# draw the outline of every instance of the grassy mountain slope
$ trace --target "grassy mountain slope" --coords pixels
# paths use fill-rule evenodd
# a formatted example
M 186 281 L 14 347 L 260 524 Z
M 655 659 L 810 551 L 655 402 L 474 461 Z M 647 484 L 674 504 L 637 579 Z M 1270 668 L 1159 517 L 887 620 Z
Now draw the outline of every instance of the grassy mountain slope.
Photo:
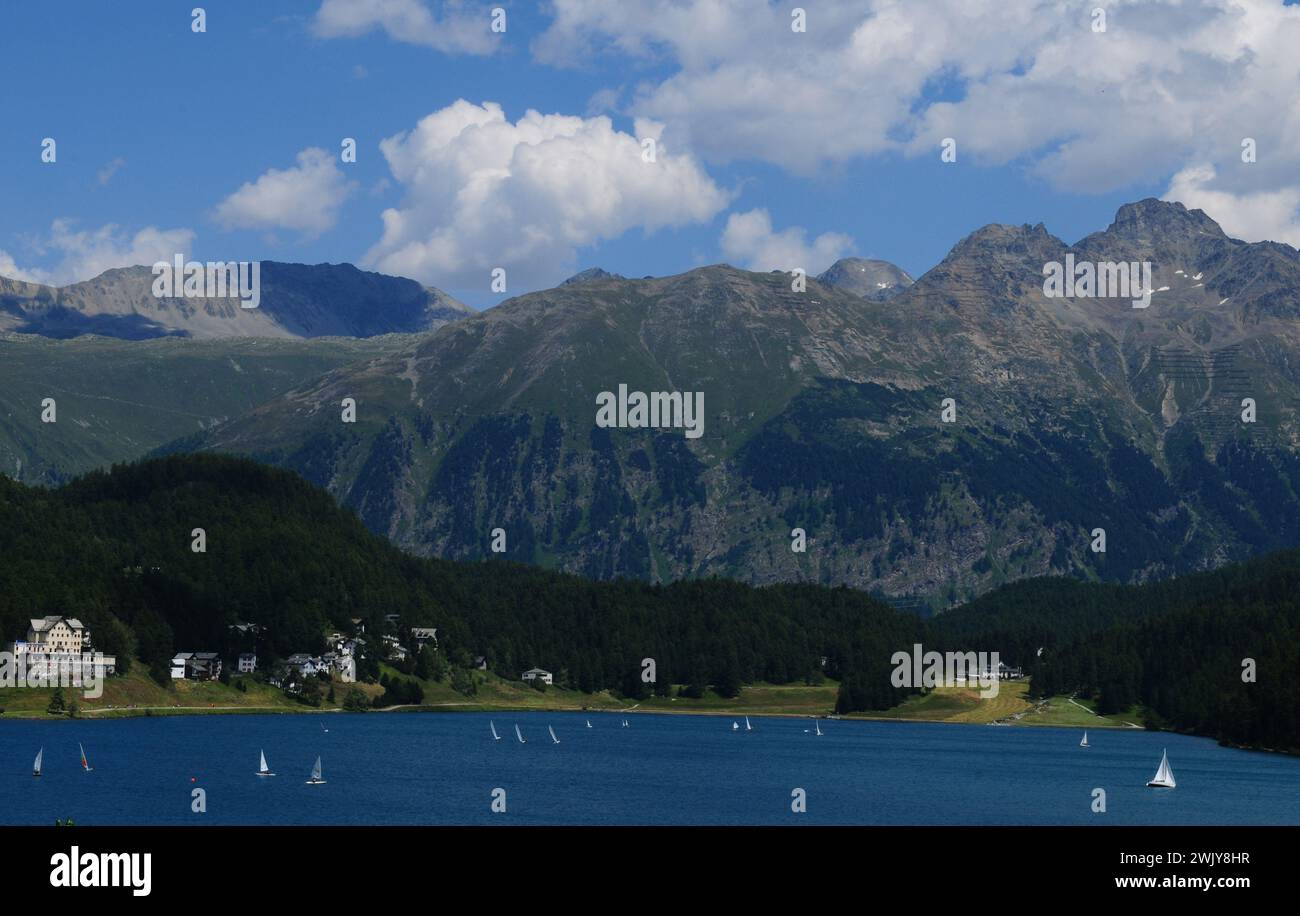
M 287 339 L 178 340 L 168 339 L 132 342 L 94 336 L 58 341 L 34 335 L 0 334 L 0 473 L 21 480 L 40 483 L 58 482 L 88 470 L 138 458 L 167 441 L 195 434 L 242 413 L 332 368 L 375 356 L 399 344 L 397 338 L 295 340 Z M 55 399 L 56 422 L 42 423 L 42 401 Z

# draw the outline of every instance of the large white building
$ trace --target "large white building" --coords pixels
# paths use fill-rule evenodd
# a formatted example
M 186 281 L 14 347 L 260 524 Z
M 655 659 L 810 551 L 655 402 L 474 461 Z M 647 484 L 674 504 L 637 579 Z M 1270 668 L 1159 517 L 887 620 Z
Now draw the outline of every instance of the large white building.
M 539 680 L 548 685 L 552 685 L 553 681 L 553 677 L 552 673 L 539 668 L 532 668 L 522 674 L 521 679 L 525 681 L 531 682 L 535 680 Z
M 83 647 L 89 648 L 89 632 L 79 620 L 55 615 L 37 619 L 31 619 L 27 637 L 27 651 L 33 653 L 82 654 Z
M 93 651 L 90 638 L 90 632 L 78 619 L 59 615 L 31 618 L 25 640 L 16 640 L 6 647 L 16 660 L 21 658 L 28 671 L 43 665 L 49 670 L 70 666 L 79 666 L 90 662 L 88 655 Z M 106 674 L 115 674 L 115 656 L 100 656 Z

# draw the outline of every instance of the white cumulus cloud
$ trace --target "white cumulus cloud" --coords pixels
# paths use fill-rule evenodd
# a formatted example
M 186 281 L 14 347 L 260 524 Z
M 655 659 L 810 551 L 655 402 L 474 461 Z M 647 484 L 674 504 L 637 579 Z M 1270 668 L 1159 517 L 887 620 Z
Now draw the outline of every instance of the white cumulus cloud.
M 218 222 L 226 228 L 270 229 L 283 228 L 317 235 L 333 227 L 337 221 L 340 207 L 356 186 L 345 178 L 333 155 L 320 148 L 307 148 L 296 156 L 296 166 L 284 170 L 270 169 L 253 182 L 247 182 L 219 204 L 214 215 Z
M 160 260 L 171 260 L 176 253 L 188 254 L 195 240 L 195 232 L 186 228 L 161 229 L 149 226 L 130 234 L 114 224 L 107 224 L 95 229 L 78 229 L 74 220 L 57 218 L 51 225 L 49 233 L 34 243 L 37 255 L 54 258 L 52 266 L 20 268 L 9 255 L 0 250 L 0 276 L 59 286 L 93 278 L 109 269 L 139 265 L 151 265 Z
M 1228 235 L 1249 240 L 1269 240 L 1283 242 L 1300 249 L 1300 188 L 1292 186 L 1275 190 L 1238 193 L 1227 190 L 1215 190 L 1211 188 L 1216 176 L 1213 166 L 1203 165 L 1184 169 L 1174 176 L 1163 198 L 1178 201 L 1190 208 L 1203 210 L 1218 222 Z
M 312 21 L 312 32 L 320 38 L 355 37 L 379 28 L 394 40 L 426 46 L 448 53 L 487 54 L 496 48 L 500 35 L 491 31 L 492 8 L 501 5 L 450 0 L 437 4 L 438 13 L 422 0 L 324 0 Z
M 644 78 L 625 106 L 631 114 L 658 120 L 708 162 L 763 161 L 809 176 L 830 165 L 889 153 L 937 158 L 944 137 L 957 140 L 958 167 L 1016 163 L 1059 190 L 1100 194 L 1165 180 L 1191 166 L 1210 165 L 1215 172 L 1193 190 L 1224 192 L 1262 215 L 1244 225 L 1278 231 L 1276 216 L 1300 185 L 1300 106 L 1294 101 L 1300 76 L 1300 7 L 1275 0 L 1113 0 L 1102 5 L 1055 0 L 955 0 L 827 2 L 806 5 L 806 33 L 791 31 L 791 5 L 770 0 L 642 0 L 636 3 L 554 0 L 552 23 L 532 44 L 533 55 L 546 64 L 581 66 L 595 54 L 642 67 Z M 1247 165 L 1238 159 L 1242 139 L 1258 141 L 1259 161 Z M 1096 7 L 1106 10 L 1105 30 L 1094 30 Z
M 837 233 L 825 233 L 808 242 L 805 230 L 799 227 L 790 227 L 778 232 L 774 232 L 770 214 L 764 209 L 754 209 L 743 213 L 733 213 L 729 217 L 721 239 L 721 247 L 727 259 L 756 271 L 804 269 L 809 276 L 819 273 L 852 250 L 853 240 L 848 236 Z
M 528 111 L 515 122 L 509 121 L 498 103 L 458 101 L 421 119 L 412 130 L 387 138 L 380 145 L 393 176 L 405 193 L 401 206 L 383 211 L 383 235 L 367 254 L 364 263 L 382 271 L 454 287 L 487 286 L 492 268 L 505 267 L 510 292 L 556 282 L 572 267 L 577 249 L 639 228 L 645 232 L 709 220 L 726 206 L 730 196 L 716 185 L 691 156 L 659 144 L 651 162 L 643 154 L 643 139 L 662 140 L 659 124 L 637 121 L 634 135 L 616 130 L 608 116 L 586 118 Z

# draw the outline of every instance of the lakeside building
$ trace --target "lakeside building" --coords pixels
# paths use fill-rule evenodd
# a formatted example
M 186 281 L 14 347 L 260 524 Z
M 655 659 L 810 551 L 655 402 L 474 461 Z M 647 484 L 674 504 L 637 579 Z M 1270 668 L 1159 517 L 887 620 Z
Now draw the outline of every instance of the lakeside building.
M 173 680 L 218 680 L 222 670 L 222 661 L 216 652 L 182 652 L 174 655 L 171 661 L 170 673 Z
M 539 668 L 534 668 L 526 671 L 521 675 L 521 680 L 529 682 L 536 680 L 541 680 L 545 685 L 553 685 L 553 677 L 552 673 Z
M 237 671 L 242 674 L 247 674 L 256 672 L 257 666 L 257 657 L 255 653 L 242 653 L 238 656 L 237 663 Z
M 400 642 L 396 636 L 390 635 L 383 635 L 382 641 L 390 657 L 395 660 L 400 661 L 406 660 L 409 654 L 407 650 Z
M 410 630 L 411 635 L 418 648 L 422 648 L 428 643 L 432 642 L 433 647 L 436 651 L 438 644 L 436 634 L 438 629 L 434 627 L 412 627 Z
M 313 656 L 307 653 L 296 653 L 285 660 L 285 668 L 304 678 L 324 673 L 336 678 L 342 683 L 355 683 L 357 678 L 356 659 L 350 650 L 345 652 L 329 652 L 322 656 Z
M 51 675 L 59 671 L 77 671 L 94 661 L 90 632 L 78 619 L 59 615 L 52 615 L 30 619 L 25 639 L 15 640 L 4 647 L 30 672 L 42 668 Z M 104 675 L 116 674 L 116 656 L 100 656 Z

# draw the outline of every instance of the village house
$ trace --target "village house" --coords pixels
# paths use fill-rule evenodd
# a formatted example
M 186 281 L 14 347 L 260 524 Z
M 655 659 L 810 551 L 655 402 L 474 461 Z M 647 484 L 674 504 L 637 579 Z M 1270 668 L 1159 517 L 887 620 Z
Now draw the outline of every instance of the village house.
M 553 685 L 553 674 L 540 668 L 533 668 L 524 672 L 521 677 L 522 681 L 532 682 L 535 680 L 541 680 L 545 685 Z
M 257 657 L 255 653 L 246 652 L 239 655 L 237 662 L 237 669 L 239 673 L 244 674 L 254 673 L 257 668 Z
M 438 645 L 436 636 L 437 628 L 431 627 L 412 627 L 410 631 L 412 638 L 418 647 L 423 648 L 427 643 L 432 642 L 433 647 L 436 651 Z
M 222 670 L 222 662 L 217 652 L 182 652 L 174 655 L 171 661 L 171 677 L 175 680 L 218 680 Z
M 314 676 L 323 666 L 322 661 L 306 653 L 295 653 L 285 660 L 286 666 L 304 677 Z
M 285 664 L 288 670 L 304 678 L 324 673 L 336 678 L 343 683 L 355 683 L 357 674 L 356 660 L 354 655 L 349 652 L 329 652 L 319 657 L 312 656 L 307 653 L 297 653 L 286 659 Z

